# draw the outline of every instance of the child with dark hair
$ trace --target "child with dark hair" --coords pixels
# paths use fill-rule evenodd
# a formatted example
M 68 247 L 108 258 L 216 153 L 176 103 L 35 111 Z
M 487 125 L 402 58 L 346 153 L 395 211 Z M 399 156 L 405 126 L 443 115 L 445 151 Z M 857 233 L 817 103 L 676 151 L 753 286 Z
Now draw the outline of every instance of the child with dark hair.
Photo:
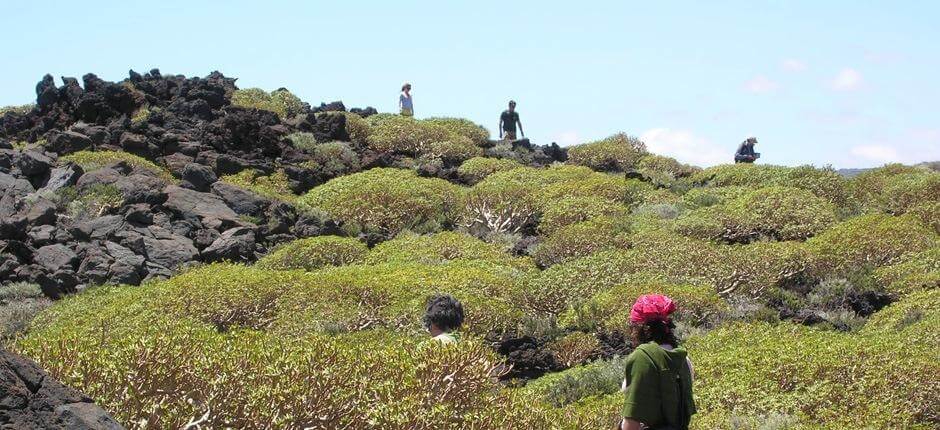
M 696 409 L 692 396 L 692 386 L 693 370 L 685 350 L 681 348 L 674 334 L 675 326 L 670 315 L 677 309 L 675 303 L 668 297 L 656 293 L 639 297 L 632 308 L 630 317 L 633 342 L 636 349 L 627 357 L 623 387 L 625 397 L 622 412 L 621 430 L 659 429 L 686 430 Z
M 448 344 L 457 342 L 458 338 L 456 332 L 462 324 L 464 319 L 464 311 L 461 303 L 451 295 L 435 295 L 428 302 L 423 320 L 425 327 L 434 340 L 441 342 L 443 344 Z

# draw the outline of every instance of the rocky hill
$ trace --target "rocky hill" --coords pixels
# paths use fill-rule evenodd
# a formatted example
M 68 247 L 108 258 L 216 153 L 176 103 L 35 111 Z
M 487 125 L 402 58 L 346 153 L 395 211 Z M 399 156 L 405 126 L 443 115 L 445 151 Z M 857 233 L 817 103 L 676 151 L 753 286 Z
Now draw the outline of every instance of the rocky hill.
M 338 172 L 317 166 L 318 157 L 299 148 L 289 137 L 299 132 L 317 142 L 352 141 L 346 122 L 376 114 L 373 108 L 347 110 L 340 101 L 311 108 L 284 90 L 273 93 L 275 100 L 285 99 L 275 111 L 243 107 L 272 96 L 248 92 L 240 107 L 231 101 L 237 90 L 235 80 L 215 72 L 204 78 L 162 75 L 157 69 L 143 75 L 131 71 L 127 79 L 113 84 L 89 73 L 79 80 L 65 77 L 60 88 L 48 74 L 36 86 L 36 105 L 2 114 L 0 123 L 0 282 L 24 281 L 40 284 L 47 295 L 54 298 L 93 283 L 137 284 L 148 279 L 169 277 L 178 268 L 194 262 L 235 261 L 251 262 L 277 244 L 300 238 L 340 231 L 334 220 L 299 214 L 290 203 L 274 199 L 220 178 L 245 172 L 264 178 L 275 174 L 289 193 L 300 194 L 338 174 L 385 166 L 412 167 L 416 161 L 406 153 L 353 144 L 345 148 L 355 165 Z M 524 146 L 512 149 L 525 153 L 533 166 L 564 158 L 562 149 Z M 420 174 L 458 180 L 456 163 L 446 161 L 419 167 Z

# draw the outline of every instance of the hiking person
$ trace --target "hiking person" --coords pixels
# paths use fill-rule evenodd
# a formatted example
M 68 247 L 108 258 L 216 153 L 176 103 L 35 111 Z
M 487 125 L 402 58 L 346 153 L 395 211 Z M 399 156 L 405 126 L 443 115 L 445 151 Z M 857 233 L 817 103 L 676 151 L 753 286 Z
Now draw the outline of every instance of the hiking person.
M 503 139 L 504 132 L 508 141 L 516 140 L 516 129 L 517 123 L 522 137 L 525 137 L 521 122 L 519 118 L 519 114 L 515 110 L 516 102 L 510 99 L 507 110 L 503 111 L 500 117 L 500 123 L 499 127 L 500 133 L 500 139 Z
M 457 342 L 459 337 L 456 332 L 462 324 L 464 319 L 464 311 L 461 303 L 451 295 L 435 295 L 428 302 L 423 320 L 425 327 L 434 340 L 446 345 Z
M 757 138 L 752 136 L 741 143 L 736 152 L 734 157 L 735 163 L 752 163 L 761 156 L 754 151 L 754 146 L 757 142 Z
M 414 117 L 413 105 L 413 101 L 410 92 L 412 87 L 411 84 L 407 82 L 403 84 L 402 89 L 399 100 L 399 105 L 401 116 Z
M 675 326 L 670 317 L 677 307 L 670 298 L 656 293 L 638 297 L 632 308 L 630 316 L 631 334 L 635 349 L 626 359 L 625 374 L 622 390 L 625 396 L 622 412 L 621 430 L 659 429 L 688 430 L 690 419 L 696 410 L 692 395 L 693 370 L 686 351 L 680 347 L 674 333 Z

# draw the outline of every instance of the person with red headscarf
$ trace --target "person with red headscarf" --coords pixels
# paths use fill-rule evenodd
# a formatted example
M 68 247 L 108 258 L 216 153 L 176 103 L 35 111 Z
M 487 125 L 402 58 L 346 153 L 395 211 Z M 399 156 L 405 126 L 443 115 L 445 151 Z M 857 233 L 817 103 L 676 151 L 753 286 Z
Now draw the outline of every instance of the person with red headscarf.
M 677 306 L 669 297 L 657 294 L 641 295 L 632 307 L 630 317 L 631 333 L 635 349 L 626 359 L 625 377 L 623 387 L 625 397 L 622 412 L 621 430 L 658 429 L 687 430 L 691 417 L 697 411 L 692 396 L 693 370 L 686 351 L 680 347 L 674 333 L 675 326 L 671 318 Z

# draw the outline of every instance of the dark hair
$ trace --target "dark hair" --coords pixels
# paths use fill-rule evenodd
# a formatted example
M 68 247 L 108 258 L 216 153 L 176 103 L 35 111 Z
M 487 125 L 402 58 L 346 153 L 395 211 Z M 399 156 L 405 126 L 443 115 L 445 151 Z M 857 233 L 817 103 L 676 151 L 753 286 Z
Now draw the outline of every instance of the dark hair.
M 672 321 L 666 322 L 655 320 L 643 323 L 631 323 L 631 336 L 635 347 L 648 342 L 653 341 L 659 344 L 668 344 L 678 348 L 679 343 L 674 333 L 675 329 L 675 325 Z
M 462 324 L 464 320 L 464 311 L 461 303 L 451 295 L 434 295 L 428 302 L 423 320 L 425 327 L 429 329 L 432 323 L 443 331 L 452 331 L 458 329 Z

